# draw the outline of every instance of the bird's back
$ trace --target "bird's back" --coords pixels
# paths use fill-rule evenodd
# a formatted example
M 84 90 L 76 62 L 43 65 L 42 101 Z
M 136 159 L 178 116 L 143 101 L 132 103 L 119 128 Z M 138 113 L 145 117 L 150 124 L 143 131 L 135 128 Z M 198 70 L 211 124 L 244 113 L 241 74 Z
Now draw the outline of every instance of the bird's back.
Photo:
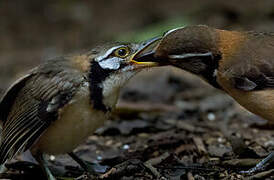
M 240 33 L 241 37 L 233 52 L 223 57 L 226 58 L 221 60 L 221 66 L 218 73 L 218 81 L 226 92 L 232 96 L 237 101 L 243 106 L 252 112 L 263 117 L 268 120 L 274 121 L 274 100 L 273 96 L 274 90 L 274 34 L 272 33 L 242 32 L 244 33 Z

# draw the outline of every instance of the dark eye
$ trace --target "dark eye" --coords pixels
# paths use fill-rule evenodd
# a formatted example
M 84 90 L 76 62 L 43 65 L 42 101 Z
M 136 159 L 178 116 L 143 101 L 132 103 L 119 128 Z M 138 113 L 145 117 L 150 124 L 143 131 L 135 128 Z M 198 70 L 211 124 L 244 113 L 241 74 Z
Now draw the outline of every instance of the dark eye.
M 114 51 L 114 54 L 116 57 L 123 58 L 127 57 L 130 53 L 130 49 L 127 47 L 121 47 L 117 49 Z

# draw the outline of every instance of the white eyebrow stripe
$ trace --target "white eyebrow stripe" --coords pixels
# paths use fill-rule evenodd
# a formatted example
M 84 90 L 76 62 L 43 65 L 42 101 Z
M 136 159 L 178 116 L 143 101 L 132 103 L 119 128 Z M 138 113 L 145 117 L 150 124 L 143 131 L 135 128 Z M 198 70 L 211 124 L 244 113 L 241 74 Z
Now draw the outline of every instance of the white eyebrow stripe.
M 101 61 L 106 58 L 111 54 L 113 53 L 113 51 L 121 47 L 124 47 L 126 45 L 121 45 L 113 47 L 108 50 L 107 50 L 105 54 L 94 59 L 98 62 Z
M 179 55 L 168 55 L 169 58 L 174 59 L 181 59 L 193 57 L 199 57 L 212 56 L 212 53 L 210 52 L 206 53 L 200 53 L 194 54 L 196 53 L 190 53 Z
M 186 27 L 184 25 L 183 27 L 179 27 L 172 29 L 168 31 L 164 34 L 164 37 L 173 32 L 179 29 L 182 29 Z

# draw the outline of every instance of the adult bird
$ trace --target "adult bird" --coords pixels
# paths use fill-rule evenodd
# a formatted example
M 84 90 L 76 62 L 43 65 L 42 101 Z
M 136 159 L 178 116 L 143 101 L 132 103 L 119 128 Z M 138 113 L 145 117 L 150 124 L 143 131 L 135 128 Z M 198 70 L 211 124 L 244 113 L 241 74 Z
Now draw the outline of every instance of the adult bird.
M 213 86 L 222 90 L 235 99 L 240 104 L 248 110 L 266 119 L 270 122 L 274 123 L 274 39 L 274 33 L 244 32 L 221 30 L 202 25 L 195 25 L 171 30 L 164 34 L 163 38 L 155 48 L 138 57 L 136 61 L 141 61 L 146 59 L 168 65 L 172 65 L 184 70 L 188 71 L 199 76 Z M 263 168 L 274 159 L 274 153 L 272 153 L 254 167 L 245 173 L 251 173 L 259 170 Z
M 108 119 L 109 115 L 115 107 L 119 94 L 120 88 L 133 76 L 142 69 L 158 65 L 153 62 L 138 62 L 134 61 L 134 57 L 141 54 L 148 48 L 157 42 L 159 38 L 155 38 L 146 42 L 138 44 L 128 43 L 120 43 L 104 44 L 84 53 L 76 55 L 60 57 L 47 61 L 32 70 L 26 75 L 18 80 L 11 86 L 3 97 L 0 104 L 0 118 L 2 126 L 2 133 L 0 149 L 0 164 L 3 164 L 19 153 L 29 150 L 42 167 L 48 179 L 55 179 L 46 164 L 43 155 L 46 154 L 61 154 L 68 153 L 75 160 L 86 169 L 88 168 L 86 163 L 72 153 L 72 151 Z

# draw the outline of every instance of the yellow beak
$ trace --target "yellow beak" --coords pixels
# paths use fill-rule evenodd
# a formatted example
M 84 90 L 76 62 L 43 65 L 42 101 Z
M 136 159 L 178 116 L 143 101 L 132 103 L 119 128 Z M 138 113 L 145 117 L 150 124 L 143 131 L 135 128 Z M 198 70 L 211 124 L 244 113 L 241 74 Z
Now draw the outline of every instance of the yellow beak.
M 156 37 L 149 40 L 142 44 L 139 50 L 131 56 L 130 61 L 131 64 L 139 66 L 150 67 L 158 66 L 160 64 L 157 62 L 150 62 L 149 59 L 151 58 L 147 57 L 148 59 L 144 61 L 137 61 L 133 59 L 138 59 L 138 57 L 140 57 L 145 56 L 147 52 L 151 52 L 151 50 L 157 47 L 158 43 L 161 39 L 160 37 Z M 153 59 L 152 57 L 151 60 Z
M 132 64 L 146 66 L 150 67 L 157 66 L 158 66 L 158 63 L 156 62 L 138 62 L 132 59 L 131 59 L 130 63 Z

